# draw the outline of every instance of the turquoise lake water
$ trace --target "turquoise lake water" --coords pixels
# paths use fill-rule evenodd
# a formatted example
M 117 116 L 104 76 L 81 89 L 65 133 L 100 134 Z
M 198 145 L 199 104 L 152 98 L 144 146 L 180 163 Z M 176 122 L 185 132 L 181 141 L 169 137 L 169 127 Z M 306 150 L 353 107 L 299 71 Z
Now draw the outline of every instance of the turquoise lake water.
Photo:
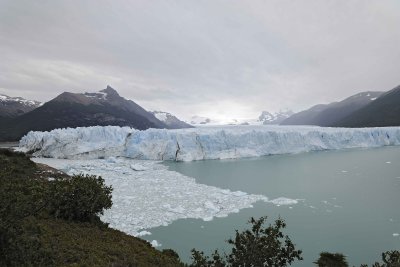
M 400 147 L 383 147 L 385 148 L 315 152 L 292 155 L 283 155 L 237 160 L 215 160 L 188 162 L 166 162 L 170 169 L 194 178 L 199 183 L 256 194 L 263 194 L 271 199 L 281 197 L 296 199 L 302 199 L 298 204 L 290 206 L 276 206 L 269 203 L 257 202 L 253 208 L 244 209 L 225 218 L 217 218 L 207 222 L 202 220 L 186 219 L 176 221 L 170 225 L 151 229 L 152 235 L 145 237 L 149 240 L 158 240 L 163 246 L 159 249 L 170 248 L 176 250 L 184 261 L 190 261 L 190 249 L 195 248 L 209 253 L 218 248 L 222 251 L 230 248 L 224 241 L 233 236 L 235 229 L 245 229 L 247 220 L 252 216 L 257 217 L 267 215 L 271 222 L 280 216 L 287 222 L 286 233 L 303 253 L 304 260 L 291 266 L 315 266 L 311 263 L 318 258 L 318 253 L 324 251 L 344 253 L 351 265 L 358 266 L 362 263 L 371 263 L 380 259 L 381 252 L 394 249 L 400 249 L 400 237 L 395 234 L 400 232 Z

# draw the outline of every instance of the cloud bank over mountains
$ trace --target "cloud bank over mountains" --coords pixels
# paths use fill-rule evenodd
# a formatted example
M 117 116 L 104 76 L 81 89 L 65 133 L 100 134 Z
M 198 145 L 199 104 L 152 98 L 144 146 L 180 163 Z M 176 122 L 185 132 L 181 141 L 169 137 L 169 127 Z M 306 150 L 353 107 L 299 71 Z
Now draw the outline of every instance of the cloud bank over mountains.
M 7 95 L 47 101 L 64 91 L 80 92 L 103 88 L 106 83 L 119 89 L 120 93 L 134 100 L 148 109 L 167 110 L 183 118 L 198 115 L 220 119 L 256 117 L 261 110 L 277 111 L 286 107 L 297 111 L 318 103 L 325 103 L 339 100 L 359 91 L 389 90 L 399 84 L 398 71 L 400 67 L 400 2 L 396 1 L 245 1 L 128 1 L 124 2 L 92 1 L 76 3 L 65 1 L 53 2 L 12 1 L 2 0 L 0 4 L 0 92 Z

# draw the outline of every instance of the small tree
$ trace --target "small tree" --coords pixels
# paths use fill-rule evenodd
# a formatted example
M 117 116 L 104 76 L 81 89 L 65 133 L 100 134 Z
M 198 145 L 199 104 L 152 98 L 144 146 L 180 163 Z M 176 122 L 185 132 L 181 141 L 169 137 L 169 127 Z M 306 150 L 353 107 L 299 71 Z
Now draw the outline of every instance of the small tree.
M 371 266 L 374 267 L 400 267 L 400 251 L 388 251 L 383 253 L 382 254 L 382 258 L 383 264 L 376 262 Z M 367 263 L 360 266 L 363 267 L 368 267 Z
M 319 259 L 314 263 L 319 267 L 348 267 L 348 262 L 347 264 L 346 258 L 343 254 L 337 253 L 321 252 Z
M 289 237 L 284 235 L 282 231 L 286 226 L 285 222 L 281 219 L 276 220 L 275 224 L 265 227 L 266 217 L 261 217 L 259 220 L 252 218 L 248 221 L 252 226 L 250 230 L 246 230 L 242 232 L 236 231 L 235 239 L 229 239 L 227 242 L 233 246 L 229 255 L 221 256 L 218 251 L 214 252 L 211 259 L 202 252 L 192 249 L 192 256 L 193 262 L 191 266 L 201 267 L 240 266 L 254 266 L 277 267 L 283 267 L 289 265 L 296 260 L 302 260 L 301 254 L 302 250 L 296 250 L 295 246 L 292 242 Z
M 52 200 L 49 204 L 49 214 L 54 217 L 66 220 L 81 221 L 89 221 L 93 222 L 98 221 L 98 215 L 102 215 L 105 209 L 111 208 L 112 204 L 111 196 L 112 198 L 112 186 L 106 186 L 103 178 L 92 175 L 85 175 L 80 174 L 67 179 L 64 179 L 53 181 L 49 196 Z

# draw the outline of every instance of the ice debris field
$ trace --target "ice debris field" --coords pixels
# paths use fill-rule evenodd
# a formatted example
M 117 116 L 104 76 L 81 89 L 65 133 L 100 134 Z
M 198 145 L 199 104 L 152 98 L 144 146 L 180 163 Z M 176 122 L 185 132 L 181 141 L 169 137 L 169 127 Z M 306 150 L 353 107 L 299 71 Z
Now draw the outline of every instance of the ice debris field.
M 224 217 L 243 208 L 248 208 L 258 201 L 263 201 L 276 205 L 296 205 L 300 200 L 283 197 L 271 200 L 262 195 L 254 195 L 239 191 L 232 191 L 198 183 L 192 178 L 170 170 L 158 161 L 163 160 L 189 161 L 194 160 L 235 158 L 336 149 L 376 147 L 392 145 L 400 145 L 400 127 L 351 129 L 343 128 L 329 128 L 298 126 L 293 127 L 267 126 L 210 127 L 174 130 L 152 129 L 141 131 L 126 127 L 107 126 L 70 129 L 60 129 L 49 132 L 29 132 L 20 142 L 19 150 L 34 151 L 34 161 L 46 164 L 70 174 L 84 173 L 102 176 L 108 184 L 113 186 L 113 207 L 102 216 L 102 220 L 108 223 L 114 228 L 139 237 L 150 233 L 145 231 L 158 226 L 167 225 L 177 219 L 196 218 L 207 221 L 215 217 Z
M 249 194 L 239 191 L 233 191 L 196 183 L 195 179 L 173 171 L 169 171 L 167 167 L 154 161 L 142 161 L 120 158 L 110 158 L 106 160 L 69 160 L 42 158 L 34 158 L 34 162 L 46 164 L 63 171 L 70 175 L 81 173 L 102 176 L 108 184 L 113 186 L 113 207 L 106 211 L 102 217 L 103 221 L 109 223 L 111 227 L 136 236 L 144 235 L 148 232 L 142 230 L 169 224 L 177 219 L 190 218 L 196 218 L 208 221 L 215 217 L 225 217 L 230 213 L 237 212 L 241 209 L 252 207 L 253 203 L 260 200 L 277 205 L 295 205 L 299 200 L 281 198 L 270 200 L 266 196 Z

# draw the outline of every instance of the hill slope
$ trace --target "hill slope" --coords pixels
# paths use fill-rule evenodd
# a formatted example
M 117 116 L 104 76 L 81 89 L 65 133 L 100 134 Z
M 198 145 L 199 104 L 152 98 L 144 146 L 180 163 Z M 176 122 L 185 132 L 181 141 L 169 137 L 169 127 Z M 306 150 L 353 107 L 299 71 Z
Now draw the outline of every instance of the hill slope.
M 373 127 L 396 126 L 400 126 L 400 86 L 397 87 L 389 91 L 371 103 L 333 124 L 333 126 L 342 127 Z
M 75 189 L 72 185 L 77 181 L 77 177 L 71 177 L 45 165 L 36 164 L 23 154 L 0 149 L 0 266 L 155 266 L 183 266 L 177 254 L 171 250 L 160 251 L 154 248 L 146 241 L 110 228 L 105 224 L 100 222 L 98 215 L 103 212 L 90 210 L 86 207 L 98 207 L 99 200 L 108 197 L 103 186 L 87 177 L 80 180 Z M 75 214 L 92 214 L 92 219 L 87 220 L 82 217 L 71 216 Z M 67 210 L 65 208 L 70 205 L 70 212 L 68 216 L 63 216 Z M 110 208 L 103 205 L 101 209 Z M 79 191 L 79 197 L 74 196 Z M 57 213 L 52 208 L 56 207 Z
M 96 93 L 91 93 L 77 94 L 65 92 L 31 112 L 22 115 L 0 125 L 0 141 L 13 141 L 18 140 L 29 131 L 47 131 L 59 128 L 73 127 L 104 126 L 110 125 L 117 126 L 127 126 L 142 130 L 150 128 L 171 128 L 156 118 L 153 114 L 145 110 L 133 101 L 123 98 L 113 88 L 109 87 Z
M 322 104 L 314 106 L 309 109 L 295 114 L 283 121 L 280 125 L 306 125 L 329 126 L 333 126 L 337 122 L 348 116 L 357 110 L 369 104 L 374 101 L 383 94 L 383 92 L 371 91 L 363 92 L 351 96 L 339 102 L 335 102 L 328 104 Z

